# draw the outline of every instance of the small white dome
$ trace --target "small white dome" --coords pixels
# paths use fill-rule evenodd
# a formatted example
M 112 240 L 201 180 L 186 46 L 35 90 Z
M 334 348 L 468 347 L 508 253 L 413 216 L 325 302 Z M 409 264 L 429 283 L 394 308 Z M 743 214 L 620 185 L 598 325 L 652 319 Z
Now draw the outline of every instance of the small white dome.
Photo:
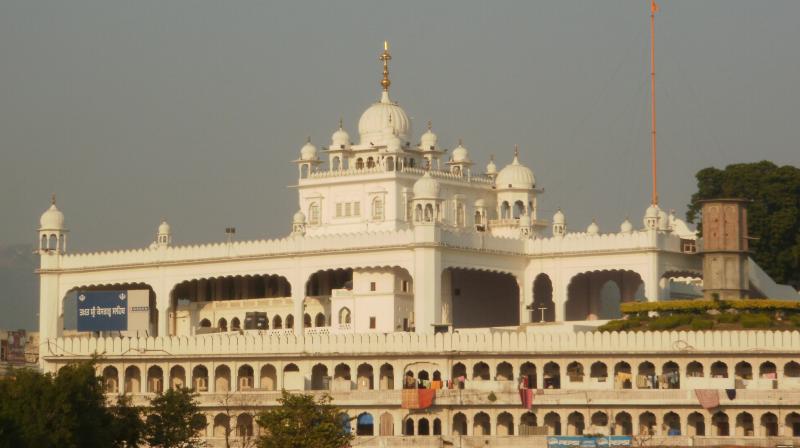
M 427 151 L 431 150 L 435 150 L 437 143 L 438 139 L 436 134 L 432 132 L 431 128 L 431 124 L 432 123 L 428 122 L 428 128 L 426 132 L 421 135 L 420 142 L 420 149 Z
M 535 179 L 532 170 L 531 170 L 520 163 L 516 154 L 511 164 L 504 167 L 499 173 L 496 179 L 495 184 L 499 190 L 508 189 L 532 189 L 535 185 Z
M 40 230 L 60 230 L 64 228 L 64 215 L 57 207 L 53 198 L 51 205 L 40 217 Z
M 302 224 L 306 222 L 306 218 L 304 213 L 301 211 L 297 211 L 293 216 L 293 223 L 296 224 Z
M 421 178 L 416 181 L 413 187 L 414 199 L 435 199 L 439 197 L 440 186 L 438 181 L 432 178 L 427 171 Z
M 553 224 L 560 224 L 562 225 L 566 223 L 565 216 L 561 209 L 558 209 L 556 213 L 554 214 L 553 219 Z
M 596 223 L 594 219 L 591 224 L 587 227 L 587 233 L 590 235 L 598 235 L 599 233 L 599 227 Z
M 368 144 L 372 143 L 379 146 L 384 144 L 384 129 L 391 128 L 394 134 L 403 140 L 407 140 L 411 132 L 411 123 L 405 111 L 398 105 L 389 99 L 388 92 L 384 91 L 380 102 L 374 103 L 364 112 L 360 118 L 358 126 L 361 144 Z
M 627 218 L 621 223 L 620 228 L 620 232 L 623 233 L 631 233 L 633 230 L 633 226 L 631 222 L 630 222 L 628 218 Z
M 343 128 L 341 122 L 339 128 L 332 134 L 331 141 L 331 145 L 332 149 L 345 149 L 350 147 L 350 139 L 349 135 Z
M 656 205 L 650 205 L 647 209 L 645 214 L 645 218 L 657 218 L 659 215 L 659 207 Z
M 171 233 L 171 226 L 164 220 L 162 220 L 158 228 L 158 234 L 164 235 L 166 234 L 167 235 Z
M 453 150 L 452 155 L 452 162 L 459 163 L 470 162 L 468 150 L 464 147 L 459 140 L 459 145 Z
M 402 152 L 402 143 L 400 139 L 395 135 L 389 131 L 386 136 L 385 139 L 386 150 L 389 152 Z
M 669 230 L 670 226 L 669 225 L 669 218 L 667 212 L 663 210 L 659 210 L 658 217 L 658 229 L 661 230 Z
M 488 163 L 486 167 L 486 174 L 493 175 L 497 174 L 497 167 L 492 157 Z
M 317 149 L 311 142 L 309 138 L 305 145 L 301 148 L 300 152 L 301 156 L 301 160 L 306 161 L 311 161 L 317 159 Z

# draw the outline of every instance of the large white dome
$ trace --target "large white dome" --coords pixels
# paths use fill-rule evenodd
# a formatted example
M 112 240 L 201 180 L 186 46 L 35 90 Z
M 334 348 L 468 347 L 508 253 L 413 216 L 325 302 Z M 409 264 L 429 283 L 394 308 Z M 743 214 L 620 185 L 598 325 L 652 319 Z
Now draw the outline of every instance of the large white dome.
M 515 155 L 513 162 L 501 169 L 497 177 L 495 183 L 499 190 L 508 189 L 532 189 L 535 185 L 535 179 L 532 170 L 531 170 L 520 163 L 517 156 Z
M 432 178 L 427 171 L 421 178 L 416 181 L 413 187 L 414 199 L 437 199 L 439 196 L 440 186 L 438 181 Z
M 408 141 L 411 131 L 411 123 L 405 111 L 398 105 L 389 99 L 388 92 L 384 91 L 380 102 L 372 104 L 362 115 L 359 121 L 358 128 L 360 136 L 360 145 L 373 144 L 377 146 L 384 145 L 386 136 L 385 129 L 390 128 L 393 134 L 400 138 L 403 142 Z
M 64 228 L 64 215 L 56 206 L 55 201 L 53 201 L 50 207 L 41 215 L 40 220 L 40 230 L 60 230 Z

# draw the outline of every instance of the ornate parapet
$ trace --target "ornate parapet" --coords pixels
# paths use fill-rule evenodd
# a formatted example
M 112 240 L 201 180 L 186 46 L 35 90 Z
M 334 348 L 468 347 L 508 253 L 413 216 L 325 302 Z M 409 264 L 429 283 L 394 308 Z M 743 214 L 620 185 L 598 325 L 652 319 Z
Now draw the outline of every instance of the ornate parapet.
M 592 332 L 539 334 L 520 332 L 487 332 L 432 334 L 402 333 L 376 334 L 307 334 L 303 337 L 287 334 L 260 334 L 256 333 L 137 338 L 108 337 L 104 338 L 88 338 L 72 337 L 51 339 L 42 343 L 41 354 L 43 358 L 65 357 L 74 358 L 87 357 L 97 353 L 107 356 L 145 357 L 174 356 L 221 356 L 312 353 L 319 354 L 373 354 L 378 350 L 387 354 L 405 354 L 480 353 L 492 352 L 541 354 L 550 353 L 571 354 L 610 353 L 630 354 L 639 353 L 741 353 L 756 350 L 778 350 L 782 353 L 800 353 L 800 331 L 764 331 Z

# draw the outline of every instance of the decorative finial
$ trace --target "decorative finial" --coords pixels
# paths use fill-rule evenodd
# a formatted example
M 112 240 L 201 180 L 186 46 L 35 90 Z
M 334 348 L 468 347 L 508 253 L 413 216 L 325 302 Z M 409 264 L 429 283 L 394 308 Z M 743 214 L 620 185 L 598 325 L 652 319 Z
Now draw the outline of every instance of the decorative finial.
M 311 143 L 311 137 L 309 136 L 307 136 L 307 143 Z
M 519 145 L 517 144 L 515 144 L 514 155 L 516 159 L 519 155 Z
M 56 194 L 54 193 L 52 193 L 51 198 L 51 205 L 56 205 Z
M 492 161 L 493 163 L 494 159 L 494 154 L 490 154 L 490 161 Z
M 458 146 L 462 146 L 462 140 L 460 137 L 458 141 Z
M 383 77 L 381 81 L 381 85 L 384 91 L 388 92 L 391 82 L 389 78 L 389 74 L 388 63 L 391 59 L 389 51 L 388 41 L 384 41 L 384 50 L 379 58 L 383 63 Z
M 429 131 L 433 130 L 432 129 L 432 124 L 431 120 L 428 120 L 427 125 L 428 132 Z
M 343 120 L 341 116 L 339 119 L 339 129 L 343 129 Z

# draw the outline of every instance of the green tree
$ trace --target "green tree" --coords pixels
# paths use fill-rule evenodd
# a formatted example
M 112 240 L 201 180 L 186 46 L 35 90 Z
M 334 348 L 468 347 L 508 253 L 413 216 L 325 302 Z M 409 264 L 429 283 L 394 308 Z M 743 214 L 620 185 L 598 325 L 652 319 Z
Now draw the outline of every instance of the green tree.
M 109 408 L 114 418 L 112 422 L 112 429 L 117 441 L 117 447 L 124 448 L 138 447 L 142 441 L 145 434 L 146 427 L 142 417 L 143 409 L 132 405 L 130 396 L 120 395 L 114 405 Z
M 282 396 L 278 401 L 280 406 L 260 412 L 257 417 L 257 421 L 264 434 L 258 439 L 258 448 L 343 448 L 354 438 L 343 426 L 339 418 L 340 410 L 331 404 L 332 398 L 326 394 L 316 402 L 313 395 L 299 394 L 293 394 L 283 391 Z
M 29 447 L 46 448 L 53 447 L 66 448 L 117 447 L 125 446 L 117 432 L 119 426 L 115 424 L 115 415 L 107 407 L 100 378 L 95 375 L 95 359 L 85 362 L 63 366 L 56 375 L 42 373 L 29 369 L 14 370 L 12 378 L 0 381 L 0 447 Z
M 753 258 L 776 282 L 790 284 L 800 289 L 800 168 L 787 165 L 779 167 L 767 160 L 756 163 L 731 164 L 723 170 L 711 167 L 703 169 L 696 174 L 698 189 L 688 206 L 687 219 L 691 222 L 699 221 L 702 205 L 700 200 L 719 198 L 743 198 L 753 200 L 748 206 L 748 233 L 755 238 L 750 245 Z
M 169 389 L 164 393 L 158 395 L 151 400 L 146 421 L 146 441 L 151 447 L 170 448 L 191 448 L 203 446 L 198 432 L 206 426 L 205 417 L 200 413 L 195 393 L 185 387 L 178 389 Z

